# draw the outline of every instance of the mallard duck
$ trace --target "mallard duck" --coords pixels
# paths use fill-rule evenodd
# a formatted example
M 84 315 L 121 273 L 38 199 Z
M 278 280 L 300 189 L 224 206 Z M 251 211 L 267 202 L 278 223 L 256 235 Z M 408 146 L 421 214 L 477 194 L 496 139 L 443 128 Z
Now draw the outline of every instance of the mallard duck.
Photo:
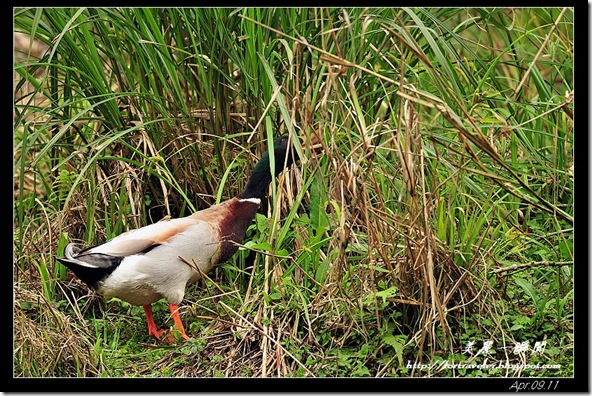
M 90 287 L 105 297 L 115 297 L 134 305 L 143 306 L 146 315 L 149 334 L 160 340 L 164 329 L 158 330 L 152 314 L 152 304 L 161 299 L 167 300 L 177 330 L 183 339 L 189 340 L 178 313 L 179 305 L 184 297 L 186 286 L 201 278 L 201 273 L 207 273 L 220 263 L 227 261 L 238 249 L 237 243 L 241 243 L 246 231 L 253 219 L 272 179 L 269 153 L 266 152 L 255 167 L 244 190 L 235 197 L 186 217 L 166 220 L 128 231 L 103 244 L 82 250 L 71 243 L 65 247 L 64 256 L 56 258 Z M 274 141 L 275 176 L 294 163 L 296 156 L 287 136 L 282 136 Z

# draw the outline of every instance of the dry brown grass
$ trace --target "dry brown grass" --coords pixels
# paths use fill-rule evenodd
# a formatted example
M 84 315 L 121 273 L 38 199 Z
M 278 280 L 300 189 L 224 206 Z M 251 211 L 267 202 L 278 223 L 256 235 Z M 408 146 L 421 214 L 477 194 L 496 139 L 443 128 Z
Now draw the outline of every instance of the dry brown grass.
M 14 291 L 15 304 L 14 309 L 14 360 L 22 363 L 15 365 L 13 376 L 18 377 L 75 377 L 98 376 L 103 369 L 100 361 L 96 358 L 88 331 L 78 323 L 47 301 L 39 291 L 29 290 L 20 284 L 15 284 Z M 32 364 L 22 364 L 28 361 Z

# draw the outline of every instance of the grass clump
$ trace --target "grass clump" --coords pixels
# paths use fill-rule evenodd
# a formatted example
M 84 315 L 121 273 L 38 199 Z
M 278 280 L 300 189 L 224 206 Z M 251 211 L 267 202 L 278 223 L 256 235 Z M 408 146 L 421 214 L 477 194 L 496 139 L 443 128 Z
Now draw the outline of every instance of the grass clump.
M 15 31 L 26 38 L 15 54 L 14 151 L 15 177 L 14 248 L 16 321 L 15 372 L 17 376 L 321 377 L 350 376 L 452 377 L 573 376 L 573 8 L 490 9 L 420 8 L 233 8 L 19 8 L 14 11 Z M 278 178 L 237 255 L 188 290 L 181 311 L 192 340 L 172 348 L 159 345 L 148 348 L 141 308 L 114 301 L 103 304 L 54 260 L 69 240 L 90 246 L 167 216 L 183 216 L 237 194 L 273 135 L 296 134 L 306 143 L 302 164 Z M 69 354 L 50 354 L 53 328 L 72 332 Z M 485 356 L 496 368 L 470 369 L 436 363 L 481 363 Z M 27 292 L 43 296 L 44 305 L 25 309 Z M 155 305 L 156 320 L 169 321 L 165 302 Z M 558 368 L 521 370 L 521 363 L 555 364 Z M 546 340 L 545 349 L 534 354 L 531 347 Z M 35 335 L 24 330 L 29 323 L 35 323 Z M 515 349 L 527 340 L 529 351 Z

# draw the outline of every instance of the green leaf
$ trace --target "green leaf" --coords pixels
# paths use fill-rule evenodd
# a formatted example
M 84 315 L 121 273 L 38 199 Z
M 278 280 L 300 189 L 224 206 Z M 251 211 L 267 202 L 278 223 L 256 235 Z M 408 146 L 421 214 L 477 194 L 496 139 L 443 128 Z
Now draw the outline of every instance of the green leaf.
M 268 229 L 269 225 L 269 219 L 265 216 L 259 213 L 256 213 L 255 221 L 257 226 L 257 230 L 261 233 Z
M 518 330 L 523 328 L 524 326 L 520 324 L 516 324 L 514 325 L 509 329 L 512 331 Z
M 516 278 L 515 281 L 526 293 L 532 300 L 535 305 L 537 305 L 539 298 L 538 294 L 536 290 L 532 284 L 530 282 L 523 278 Z
M 353 352 L 349 350 L 345 349 L 340 349 L 337 354 L 338 358 L 337 362 L 339 366 L 347 367 L 347 368 L 351 367 L 350 358 L 353 354 Z
M 407 340 L 407 336 L 399 335 L 385 334 L 382 338 L 383 343 L 387 344 L 393 348 L 398 359 L 400 367 L 403 364 L 403 348 Z
M 397 286 L 393 286 L 389 288 L 381 291 L 378 291 L 374 293 L 370 293 L 364 296 L 363 302 L 368 305 L 373 303 L 374 299 L 377 298 L 382 298 L 383 305 L 385 302 L 386 304 L 386 299 L 389 298 L 396 296 L 398 292 L 398 288 Z
M 250 243 L 248 246 L 249 248 L 266 252 L 271 252 L 272 248 L 269 242 L 265 241 L 258 243 Z M 245 246 L 247 246 L 246 243 Z
M 365 366 L 361 366 L 352 372 L 352 376 L 361 377 L 365 376 L 369 376 L 371 375 L 369 369 Z
M 397 286 L 393 286 L 389 288 L 378 292 L 376 292 L 376 296 L 381 298 L 383 299 L 383 303 L 386 302 L 386 298 L 394 297 L 398 292 L 398 288 Z
M 269 295 L 269 296 L 271 299 L 272 300 L 279 300 L 283 297 L 282 296 L 280 292 L 274 292 Z
M 315 280 L 321 284 L 323 284 L 328 274 L 329 266 L 329 259 L 328 257 L 320 263 L 316 271 L 315 272 Z

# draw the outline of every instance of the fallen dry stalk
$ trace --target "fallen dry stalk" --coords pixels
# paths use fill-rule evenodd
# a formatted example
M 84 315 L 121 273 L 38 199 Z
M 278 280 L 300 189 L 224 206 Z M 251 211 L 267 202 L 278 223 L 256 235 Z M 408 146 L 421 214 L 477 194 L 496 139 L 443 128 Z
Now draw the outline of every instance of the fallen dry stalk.
M 283 347 L 280 343 L 270 336 L 264 331 L 241 315 L 223 302 L 222 301 L 218 303 L 223 306 L 223 307 L 231 312 L 245 322 L 250 325 L 251 328 L 256 330 L 267 339 L 272 342 L 289 356 L 310 375 L 313 377 L 317 377 L 309 369 L 292 354 Z

